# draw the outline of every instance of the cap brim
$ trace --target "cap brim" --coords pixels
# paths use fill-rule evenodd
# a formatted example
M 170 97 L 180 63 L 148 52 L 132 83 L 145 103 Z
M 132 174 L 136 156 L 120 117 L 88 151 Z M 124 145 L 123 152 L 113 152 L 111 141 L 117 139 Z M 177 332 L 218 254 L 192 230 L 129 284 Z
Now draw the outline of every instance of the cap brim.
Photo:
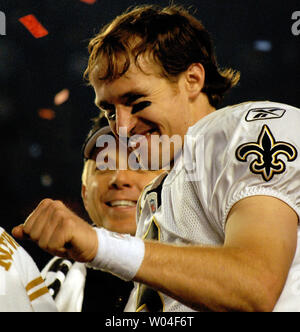
M 111 134 L 111 128 L 108 126 L 106 126 L 99 129 L 90 136 L 86 141 L 83 148 L 83 155 L 85 159 L 90 159 L 91 155 L 92 152 L 96 144 L 97 138 L 103 135 L 107 134 Z

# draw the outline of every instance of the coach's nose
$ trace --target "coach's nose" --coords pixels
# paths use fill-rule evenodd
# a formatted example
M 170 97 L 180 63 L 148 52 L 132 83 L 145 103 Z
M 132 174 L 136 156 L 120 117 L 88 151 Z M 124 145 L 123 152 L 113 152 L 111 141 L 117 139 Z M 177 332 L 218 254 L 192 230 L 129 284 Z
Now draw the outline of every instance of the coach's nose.
M 123 190 L 121 189 L 129 188 L 133 187 L 133 184 L 134 182 L 130 176 L 130 171 L 126 170 L 116 170 L 113 175 L 111 179 L 110 178 L 109 187 L 110 189 Z

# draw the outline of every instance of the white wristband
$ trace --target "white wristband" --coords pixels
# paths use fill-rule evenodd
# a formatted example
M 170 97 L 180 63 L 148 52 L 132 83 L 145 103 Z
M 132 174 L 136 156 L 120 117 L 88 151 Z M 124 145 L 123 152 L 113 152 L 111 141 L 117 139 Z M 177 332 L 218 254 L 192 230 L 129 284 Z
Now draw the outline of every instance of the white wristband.
M 144 258 L 145 248 L 143 240 L 139 238 L 131 236 L 128 234 L 122 234 L 111 232 L 103 228 L 94 228 L 98 237 L 98 251 L 93 261 L 86 265 L 95 269 L 99 269 L 113 274 L 124 280 L 129 281 L 133 279 L 140 267 Z

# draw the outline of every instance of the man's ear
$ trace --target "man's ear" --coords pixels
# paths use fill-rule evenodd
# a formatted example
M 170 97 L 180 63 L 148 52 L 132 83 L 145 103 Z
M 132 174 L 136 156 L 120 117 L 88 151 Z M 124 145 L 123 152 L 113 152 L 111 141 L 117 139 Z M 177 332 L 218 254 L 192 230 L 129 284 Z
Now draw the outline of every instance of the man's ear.
M 198 97 L 204 86 L 205 80 L 205 70 L 202 64 L 200 63 L 194 63 L 189 66 L 185 73 L 185 82 L 188 95 L 191 100 L 193 100 L 197 97 Z

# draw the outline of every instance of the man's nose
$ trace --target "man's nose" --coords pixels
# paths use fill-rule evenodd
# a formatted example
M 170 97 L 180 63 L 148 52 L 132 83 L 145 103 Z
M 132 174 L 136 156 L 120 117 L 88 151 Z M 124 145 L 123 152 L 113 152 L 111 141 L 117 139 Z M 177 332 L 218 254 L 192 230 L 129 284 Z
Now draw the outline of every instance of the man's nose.
M 115 189 L 119 190 L 133 187 L 133 183 L 132 183 L 130 175 L 130 171 L 126 170 L 119 170 L 115 171 L 111 180 L 109 184 L 109 188 L 111 189 Z
M 135 126 L 136 124 L 136 117 L 134 117 L 131 113 L 131 108 L 129 107 L 120 106 L 116 108 L 116 120 L 115 124 L 116 132 L 118 136 L 124 136 L 129 137 L 131 132 Z

